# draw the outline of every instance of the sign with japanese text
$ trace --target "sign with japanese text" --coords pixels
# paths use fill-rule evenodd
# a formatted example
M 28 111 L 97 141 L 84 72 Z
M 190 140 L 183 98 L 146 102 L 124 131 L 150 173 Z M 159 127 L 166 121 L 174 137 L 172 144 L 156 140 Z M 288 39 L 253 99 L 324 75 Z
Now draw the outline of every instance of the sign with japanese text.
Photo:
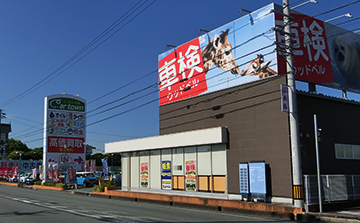
M 360 35 L 306 15 L 293 13 L 290 15 L 294 18 L 291 23 L 291 33 L 293 36 L 293 47 L 295 76 L 296 79 L 319 84 L 331 87 L 360 93 Z M 286 73 L 286 65 L 284 57 L 285 48 L 284 47 L 284 34 L 277 32 L 278 52 L 278 69 L 279 73 Z M 276 13 L 276 27 L 283 27 L 283 17 Z
M 9 173 L 13 174 L 16 169 L 16 173 L 14 174 L 31 173 L 32 171 L 32 169 L 39 169 L 39 166 L 41 166 L 43 162 L 42 160 L 0 160 L 0 177 L 5 175 L 5 169 L 7 174 L 9 174 Z
M 306 15 L 300 14 L 290 14 L 294 18 L 291 23 L 291 34 L 293 34 L 293 47 L 295 74 L 296 79 L 317 83 L 329 83 L 334 81 L 329 51 L 326 34 L 324 27 L 324 22 Z M 277 51 L 279 55 L 278 58 L 278 69 L 279 73 L 286 74 L 285 45 L 285 35 L 281 32 L 277 32 L 277 39 L 279 50 Z M 275 22 L 276 26 L 282 28 L 284 23 L 283 16 L 276 14 L 276 21 Z
M 171 190 L 172 188 L 172 182 L 171 165 L 171 161 L 162 161 L 162 173 L 161 177 L 162 181 L 162 189 L 165 190 Z
M 164 104 L 168 102 L 185 99 L 192 96 L 196 96 L 207 90 L 207 87 L 202 58 L 200 47 L 199 39 L 195 39 L 181 46 L 161 60 L 159 62 L 159 96 L 160 104 Z
M 196 183 L 197 179 L 196 170 L 196 164 L 195 160 L 186 160 L 185 165 L 185 177 L 186 191 L 196 191 Z
M 266 175 L 265 162 L 250 162 L 249 165 L 249 169 L 250 189 L 250 193 L 265 194 L 266 194 Z
M 281 84 L 281 111 L 284 112 L 289 112 L 289 87 L 286 85 Z
M 74 172 L 82 170 L 82 163 L 85 159 L 85 143 L 86 133 L 85 129 L 86 123 L 86 102 L 84 99 L 71 95 L 63 94 L 61 95 L 53 95 L 45 98 L 45 123 L 44 146 L 44 165 L 45 181 L 48 179 L 52 179 L 54 175 L 51 168 L 48 171 L 49 164 L 53 165 L 51 167 L 56 165 L 60 174 L 70 170 Z
M 75 138 L 61 137 L 49 136 L 48 139 L 48 152 L 53 152 L 64 153 L 65 151 L 65 145 L 66 147 L 66 153 L 84 153 L 84 147 L 83 142 L 84 144 L 84 139 L 82 138 Z
M 170 103 L 227 88 L 253 81 L 270 76 L 277 75 L 277 61 L 273 43 L 275 38 L 275 32 L 270 29 L 274 26 L 275 17 L 273 12 L 274 4 L 271 4 L 262 8 L 201 36 L 160 55 L 158 59 L 159 101 L 159 105 Z M 252 69 L 252 62 L 257 59 L 257 55 L 262 55 L 262 60 L 257 62 L 262 63 L 261 69 L 256 70 Z
M 148 178 L 149 178 L 148 162 L 142 162 L 140 165 L 141 170 L 140 171 L 140 178 L 141 188 L 148 188 L 149 184 Z
M 208 32 L 197 38 L 159 55 L 158 60 L 159 106 L 254 81 L 287 73 L 285 54 L 285 39 L 284 32 L 274 30 L 274 25 L 279 29 L 284 27 L 283 16 L 274 12 L 275 4 L 270 4 L 216 29 Z M 360 43 L 360 35 L 303 14 L 292 13 L 291 30 L 293 47 L 295 79 L 304 81 L 352 91 L 360 93 Z

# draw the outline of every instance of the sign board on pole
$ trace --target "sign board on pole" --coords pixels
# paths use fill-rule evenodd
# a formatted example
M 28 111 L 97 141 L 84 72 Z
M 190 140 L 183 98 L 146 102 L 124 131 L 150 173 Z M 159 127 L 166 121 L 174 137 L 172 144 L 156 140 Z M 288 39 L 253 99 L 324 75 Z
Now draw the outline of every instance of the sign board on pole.
M 52 95 L 45 98 L 45 115 L 44 119 L 45 121 L 44 125 L 45 129 L 44 134 L 44 155 L 43 159 L 44 173 L 47 174 L 49 165 L 53 165 L 58 164 L 59 174 L 61 175 L 66 171 L 65 168 L 73 172 L 69 179 L 72 179 L 77 170 L 81 170 L 81 162 L 85 160 L 85 144 L 86 133 L 85 129 L 86 123 L 86 100 L 73 95 L 62 94 L 60 95 Z M 52 176 L 45 176 L 45 181 Z
M 289 112 L 289 87 L 286 85 L 281 84 L 281 111 L 284 112 Z

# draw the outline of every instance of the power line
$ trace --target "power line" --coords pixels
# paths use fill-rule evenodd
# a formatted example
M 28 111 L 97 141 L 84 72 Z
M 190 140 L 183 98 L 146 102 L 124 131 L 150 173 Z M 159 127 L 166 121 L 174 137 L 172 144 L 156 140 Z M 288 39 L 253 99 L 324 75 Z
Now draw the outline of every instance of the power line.
M 132 21 L 142 13 L 153 4 L 157 1 L 155 0 L 147 6 L 127 22 L 122 26 L 93 48 L 84 55 L 75 61 L 75 59 L 81 55 L 92 46 L 103 38 L 107 34 L 122 22 L 124 21 L 122 19 L 120 23 L 114 26 L 113 24 L 104 31 L 97 37 L 81 50 L 67 61 L 54 71 L 43 79 L 34 85 L 17 96 L 2 103 L 1 106 L 6 106 L 11 104 L 25 97 L 36 90 L 43 86 L 58 76 L 63 73 L 76 64 L 85 57 L 96 49 L 114 35 Z M 131 11 L 135 6 L 139 4 L 139 1 L 138 3 L 117 20 L 118 21 L 125 15 Z M 136 12 L 142 5 L 132 12 L 131 12 L 129 16 Z M 49 81 L 45 81 L 51 77 L 52 77 Z M 64 68 L 61 72 L 58 71 Z M 57 74 L 55 73 L 60 72 Z
M 152 100 L 144 104 L 128 110 L 117 114 L 100 120 L 96 121 L 95 122 L 88 125 L 87 126 L 93 125 L 99 123 L 113 118 L 123 114 L 127 113 L 131 111 L 139 108 L 154 102 L 158 100 L 158 98 L 154 99 L 156 100 Z M 267 48 L 273 45 L 269 45 L 269 46 L 264 47 L 249 53 L 238 58 L 235 59 L 238 60 L 240 58 L 242 58 L 255 53 L 258 51 L 265 49 L 263 48 Z M 223 72 L 222 72 L 215 76 L 218 76 L 227 72 L 225 71 Z M 245 62 L 244 64 L 237 66 L 241 66 L 249 62 Z M 336 35 L 340 35 L 342 34 L 338 34 Z
M 119 115 L 114 115 L 116 116 L 112 116 L 105 119 L 102 120 L 104 121 L 110 119 L 110 118 L 118 116 Z M 92 123 L 91 125 L 95 124 L 102 121 L 100 120 L 101 121 L 97 121 L 96 123 Z M 155 102 L 157 100 L 156 98 Z M 152 100 L 151 102 L 153 102 Z M 133 108 L 132 110 L 134 110 Z M 357 2 L 358 2 L 358 1 L 357 0 Z M 324 14 L 324 13 L 323 12 L 323 14 Z M 237 45 L 237 47 L 238 47 L 238 46 Z

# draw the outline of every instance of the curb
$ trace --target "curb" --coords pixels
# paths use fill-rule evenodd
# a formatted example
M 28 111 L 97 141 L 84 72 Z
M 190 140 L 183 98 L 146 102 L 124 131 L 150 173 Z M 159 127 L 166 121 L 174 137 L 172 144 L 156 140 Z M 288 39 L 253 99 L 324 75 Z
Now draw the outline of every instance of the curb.
M 128 196 L 115 195 L 115 193 L 107 192 L 98 192 L 88 193 L 76 191 L 73 191 L 72 194 L 89 196 L 92 197 L 98 197 L 108 199 L 114 199 L 137 202 L 144 202 L 156 204 L 175 206 L 184 207 L 193 207 L 199 209 L 203 209 L 215 211 L 230 212 L 246 214 L 251 215 L 260 215 L 262 216 L 288 220 L 304 219 L 303 212 L 299 213 L 299 208 L 286 207 L 270 204 L 242 202 L 238 201 L 227 201 L 230 203 L 226 204 L 227 200 L 196 198 L 192 197 L 178 196 L 167 196 L 163 195 L 147 198 L 144 193 L 139 194 L 132 192 L 126 192 Z M 239 204 L 241 203 L 249 208 L 240 208 L 233 204 Z M 254 207 L 259 207 L 259 209 L 251 209 Z M 275 211 L 277 210 L 284 210 L 282 211 Z

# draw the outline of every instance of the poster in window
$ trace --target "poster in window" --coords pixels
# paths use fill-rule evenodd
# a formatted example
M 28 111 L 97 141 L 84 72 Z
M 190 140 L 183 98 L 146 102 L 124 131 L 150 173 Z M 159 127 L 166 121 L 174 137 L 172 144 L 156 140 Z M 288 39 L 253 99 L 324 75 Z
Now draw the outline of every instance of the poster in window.
M 172 183 L 171 166 L 171 161 L 162 161 L 162 174 L 161 179 L 162 177 L 162 189 L 165 190 L 171 190 L 172 188 Z
M 141 188 L 148 188 L 148 162 L 142 162 L 141 165 L 141 171 L 140 175 L 141 179 Z
M 186 191 L 196 191 L 196 162 L 193 160 L 186 160 L 186 166 L 185 164 L 186 170 L 185 175 Z

